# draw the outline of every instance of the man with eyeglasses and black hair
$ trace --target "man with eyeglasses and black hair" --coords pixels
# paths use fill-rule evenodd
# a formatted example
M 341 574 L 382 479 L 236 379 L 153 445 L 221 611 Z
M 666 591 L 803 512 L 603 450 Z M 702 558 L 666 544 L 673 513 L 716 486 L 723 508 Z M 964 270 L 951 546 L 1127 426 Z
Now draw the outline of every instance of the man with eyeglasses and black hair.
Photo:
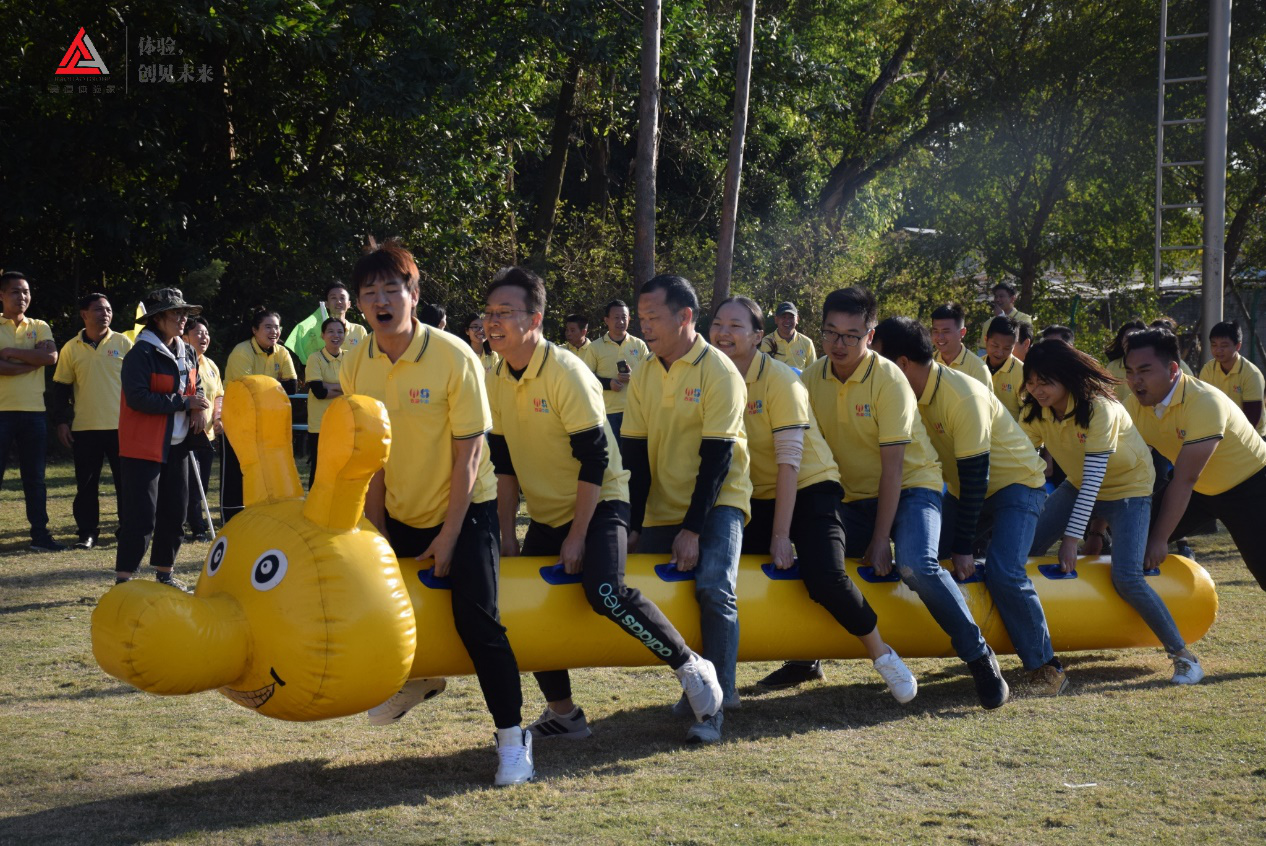
M 896 573 L 919 597 L 951 640 L 954 651 L 971 668 L 981 705 L 989 710 L 1005 704 L 1010 694 L 991 648 L 987 645 L 951 575 L 939 564 L 938 547 L 941 530 L 942 467 L 920 418 L 917 399 L 899 367 L 870 349 L 877 318 L 877 303 L 870 290 L 852 287 L 829 293 L 823 305 L 822 339 L 825 356 L 802 374 L 814 413 L 839 467 L 845 488 L 844 516 L 847 554 L 872 568 L 861 577 L 884 579 L 894 570 L 892 545 L 896 548 Z M 817 672 L 801 673 L 808 678 L 821 677 L 820 667 L 809 667 Z M 783 666 L 790 676 L 796 663 Z

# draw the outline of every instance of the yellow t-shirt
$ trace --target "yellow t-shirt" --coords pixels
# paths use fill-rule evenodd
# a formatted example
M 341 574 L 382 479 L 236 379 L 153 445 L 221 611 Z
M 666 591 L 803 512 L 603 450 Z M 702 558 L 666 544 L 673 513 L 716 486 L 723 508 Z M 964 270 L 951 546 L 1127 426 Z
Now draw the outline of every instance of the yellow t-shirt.
M 797 480 L 797 490 L 826 481 L 840 481 L 837 465 L 810 409 L 807 390 L 790 367 L 764 353 L 757 353 L 745 376 L 747 393 L 744 420 L 750 458 L 753 499 L 774 499 L 776 494 L 777 466 L 774 439 L 774 432 L 796 428 L 804 430 L 802 455 Z
M 0 376 L 0 411 L 20 411 L 37 412 L 44 411 L 45 376 L 43 366 L 24 374 Z M 54 340 L 51 329 L 45 321 L 34 319 L 24 315 L 22 321 L 16 324 L 11 318 L 0 317 L 0 349 L 11 348 L 34 351 L 38 343 Z
M 1133 396 L 1126 402 L 1126 408 L 1146 443 L 1172 462 L 1176 462 L 1179 452 L 1184 445 L 1215 439 L 1220 441 L 1194 486 L 1196 492 L 1208 495 L 1223 493 L 1246 480 L 1266 467 L 1266 443 L 1231 400 L 1217 388 L 1182 374 L 1162 417 L 1157 417 L 1155 407 L 1145 407 Z
M 612 340 L 607 332 L 590 343 L 591 357 L 588 363 L 602 383 L 605 413 L 609 415 L 621 413 L 625 410 L 627 402 L 628 385 L 624 390 L 616 392 L 609 389 L 610 380 L 618 376 L 617 361 L 622 360 L 626 361 L 632 374 L 636 374 L 641 365 L 650 360 L 652 356 L 646 344 L 640 339 L 628 334 L 619 342 Z
M 942 474 L 936 454 L 919 416 L 917 401 L 905 377 L 897 366 L 872 350 L 844 383 L 833 374 L 829 358 L 822 358 L 801 375 L 808 390 L 810 404 L 839 469 L 846 502 L 878 498 L 881 472 L 880 447 L 905 444 L 902 488 L 924 488 L 939 492 L 942 488 Z
M 252 338 L 238 344 L 231 352 L 225 367 L 224 378 L 226 382 L 232 382 L 250 375 L 260 375 L 269 376 L 279 381 L 298 378 L 290 352 L 279 342 L 270 353 L 265 353 Z
M 948 490 L 955 497 L 961 496 L 957 461 L 989 453 L 989 480 L 986 497 L 1010 485 L 1019 484 L 1038 489 L 1044 485 L 1044 464 L 1019 426 L 992 392 L 967 375 L 934 363 L 925 390 L 919 398 L 919 411 L 926 430 L 939 458 Z
M 1230 373 L 1225 373 L 1218 362 L 1212 359 L 1203 366 L 1199 376 L 1200 380 L 1219 389 L 1242 410 L 1245 402 L 1262 402 L 1266 383 L 1261 370 L 1238 353 Z M 1266 436 L 1266 412 L 1259 419 L 1256 429 L 1260 435 Z
M 934 355 L 936 361 L 947 366 L 956 371 L 961 372 L 975 379 L 988 388 L 992 389 L 992 379 L 987 365 L 982 358 L 969 350 L 965 344 L 963 344 L 957 357 L 953 361 L 945 362 L 938 350 Z
M 994 317 L 992 314 L 983 324 L 981 328 L 978 344 L 978 349 L 985 349 L 987 346 L 987 336 L 988 328 Z M 1028 323 L 1032 328 L 1033 324 L 1032 317 L 1013 308 L 1011 312 L 1006 315 L 1021 323 Z
M 794 330 L 793 338 L 789 341 L 785 340 L 775 331 L 765 337 L 760 346 L 760 350 L 780 362 L 801 371 L 816 359 L 816 352 L 812 340 L 807 336 Z
M 1023 378 L 1023 363 L 1012 354 L 997 370 L 991 374 L 991 385 L 995 395 L 1010 414 L 1014 420 L 1018 420 L 1020 411 L 1021 399 L 1024 383 Z
M 1070 395 L 1063 420 L 1056 420 L 1050 409 L 1040 409 L 1040 415 L 1033 421 L 1027 421 L 1027 409 L 1021 419 L 1021 426 L 1035 447 L 1045 446 L 1053 458 L 1067 474 L 1068 481 L 1080 489 L 1085 455 L 1110 454 L 1107 469 L 1097 500 L 1111 501 L 1151 495 L 1155 474 L 1148 447 L 1122 403 L 1098 397 L 1094 399 L 1089 429 L 1077 427 L 1073 416 L 1074 400 Z
M 1120 381 L 1112 387 L 1119 401 L 1123 403 L 1133 394 L 1126 381 L 1126 375 L 1125 370 L 1124 357 L 1108 361 L 1104 368 L 1116 379 Z
M 504 436 L 531 519 L 555 528 L 574 520 L 580 462 L 572 454 L 570 436 L 602 427 L 606 434 L 608 459 L 599 499 L 629 502 L 628 473 L 622 466 L 619 449 L 605 414 L 599 385 L 578 357 L 565 354 L 562 348 L 542 339 L 520 379 L 515 379 L 504 359 L 487 381 L 493 433 Z
M 687 512 L 700 467 L 699 447 L 703 439 L 727 440 L 734 442 L 731 465 L 714 505 L 735 507 L 750 517 L 751 481 L 749 475 L 749 457 L 743 419 L 746 393 L 743 378 L 728 358 L 697 336 L 690 350 L 666 369 L 654 358 L 636 371 L 627 389 L 628 399 L 620 437 L 647 440 L 652 477 L 644 526 L 674 525 L 682 522 Z
M 134 344 L 125 335 L 108 330 L 94 349 L 82 331 L 64 345 L 60 352 L 53 378 L 55 382 L 71 385 L 73 390 L 74 418 L 71 427 L 72 431 L 100 430 L 116 430 L 119 424 L 122 360 Z
M 342 364 L 348 353 L 340 348 L 339 355 L 332 358 L 323 347 L 309 355 L 305 370 L 306 381 L 310 383 L 316 381 L 340 383 L 339 375 Z M 319 434 L 324 413 L 333 399 L 320 399 L 310 392 L 307 399 L 308 432 L 315 434 Z
M 452 477 L 452 440 L 482 438 L 491 426 L 491 417 L 484 389 L 483 368 L 466 341 L 422 324 L 415 317 L 412 342 L 394 364 L 378 348 L 372 336 L 345 357 L 339 376 L 345 395 L 362 394 L 383 401 L 390 417 L 393 441 L 385 469 L 386 509 L 391 517 L 417 529 L 433 528 L 443 523 L 449 503 Z M 487 502 L 496 498 L 496 482 L 486 447 L 482 452 L 471 502 Z
M 215 362 L 205 356 L 199 355 L 197 365 L 199 374 L 206 399 L 212 402 L 214 412 L 214 400 L 225 395 L 224 383 L 219 369 Z M 207 414 L 207 421 L 205 432 L 208 438 L 214 438 L 214 413 Z

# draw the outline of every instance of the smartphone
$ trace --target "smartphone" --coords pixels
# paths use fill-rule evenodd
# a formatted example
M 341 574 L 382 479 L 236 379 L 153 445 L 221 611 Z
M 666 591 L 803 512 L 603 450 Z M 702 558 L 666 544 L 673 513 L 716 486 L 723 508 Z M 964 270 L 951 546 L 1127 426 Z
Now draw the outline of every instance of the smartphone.
M 616 363 L 617 371 L 621 374 L 628 374 L 631 372 L 628 364 L 626 360 L 618 360 Z

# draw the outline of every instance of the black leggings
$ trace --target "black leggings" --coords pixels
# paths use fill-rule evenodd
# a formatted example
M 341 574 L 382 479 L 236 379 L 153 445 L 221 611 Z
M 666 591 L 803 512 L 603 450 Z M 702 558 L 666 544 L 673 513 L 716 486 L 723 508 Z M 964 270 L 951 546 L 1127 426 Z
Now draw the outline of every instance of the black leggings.
M 606 500 L 598 503 L 586 534 L 583 575 L 583 583 L 586 597 L 595 612 L 612 620 L 631 636 L 641 641 L 675 671 L 688 661 L 691 651 L 675 628 L 655 604 L 624 583 L 629 513 L 629 503 Z M 558 527 L 552 527 L 533 521 L 529 526 L 521 552 L 523 556 L 549 556 L 558 554 L 571 526 L 570 522 Z M 568 670 L 538 672 L 534 674 L 542 693 L 548 702 L 564 701 L 572 696 Z
M 455 546 L 449 575 L 454 626 L 473 663 L 487 707 L 498 729 L 521 725 L 522 697 L 518 666 L 504 628 L 500 623 L 497 603 L 500 536 L 495 500 L 483 503 L 474 503 L 469 507 Z M 401 523 L 387 515 L 387 527 L 393 550 L 399 559 L 410 559 L 424 553 L 444 525 L 421 529 Z
M 845 533 L 841 514 L 843 490 L 838 483 L 827 481 L 798 490 L 791 523 L 790 539 L 794 545 L 800 572 L 811 599 L 826 608 L 849 633 L 858 637 L 868 635 L 876 628 L 877 618 L 871 607 L 847 574 L 845 566 Z M 752 499 L 751 518 L 744 531 L 742 554 L 768 555 L 772 536 L 775 500 Z
M 120 457 L 123 488 L 121 517 L 116 552 L 116 571 L 136 573 L 148 549 L 150 553 L 150 565 L 156 568 L 171 568 L 181 547 L 188 494 L 188 444 L 169 445 L 166 463 L 126 457 Z

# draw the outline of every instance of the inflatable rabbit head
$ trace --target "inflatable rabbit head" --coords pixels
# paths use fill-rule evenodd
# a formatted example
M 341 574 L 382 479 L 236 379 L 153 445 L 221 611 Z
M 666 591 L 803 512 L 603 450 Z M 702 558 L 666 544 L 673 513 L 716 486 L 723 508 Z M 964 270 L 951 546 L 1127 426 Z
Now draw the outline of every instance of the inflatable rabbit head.
M 361 712 L 388 699 L 407 679 L 417 642 L 413 610 L 390 544 L 362 517 L 368 482 L 385 462 L 390 444 L 390 425 L 383 405 L 361 395 L 337 398 L 323 417 L 317 476 L 305 501 L 293 457 L 289 399 L 275 379 L 253 376 L 227 385 L 223 420 L 242 467 L 245 509 L 227 523 L 212 545 L 192 596 L 153 581 L 134 580 L 115 586 L 102 599 L 93 615 L 93 652 L 101 666 L 112 675 L 154 694 L 186 694 L 215 688 L 234 702 L 268 716 L 290 720 L 315 720 Z

